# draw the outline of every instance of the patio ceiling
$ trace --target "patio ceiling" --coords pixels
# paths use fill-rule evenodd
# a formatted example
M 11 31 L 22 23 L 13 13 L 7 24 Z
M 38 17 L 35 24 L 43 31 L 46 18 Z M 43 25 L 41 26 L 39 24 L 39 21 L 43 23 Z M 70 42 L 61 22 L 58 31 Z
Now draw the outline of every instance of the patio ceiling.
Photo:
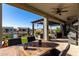
M 25 10 L 29 11 L 42 16 L 49 18 L 49 17 L 51 18 L 47 20 L 49 20 L 55 22 L 61 23 L 62 24 L 68 21 L 67 18 L 67 17 L 72 16 L 77 16 L 79 13 L 79 4 L 75 3 L 77 4 L 71 3 L 64 3 L 66 4 L 62 3 L 64 4 L 56 3 L 11 3 L 8 5 L 11 5 L 22 9 Z M 61 14 L 63 15 L 60 15 L 53 13 L 52 12 L 53 9 L 51 8 L 57 8 L 62 6 L 63 8 L 64 6 L 66 11 L 67 10 L 69 11 Z M 59 6 L 60 4 L 61 6 Z

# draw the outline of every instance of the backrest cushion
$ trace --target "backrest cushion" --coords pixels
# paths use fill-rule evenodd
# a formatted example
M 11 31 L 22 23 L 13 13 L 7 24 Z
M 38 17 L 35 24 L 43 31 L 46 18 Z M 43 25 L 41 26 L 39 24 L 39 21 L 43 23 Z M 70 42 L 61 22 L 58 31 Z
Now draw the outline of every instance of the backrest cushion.
M 21 39 L 22 38 L 16 38 L 14 39 L 9 39 L 8 42 L 8 46 L 16 45 L 21 44 L 22 44 Z
M 35 41 L 35 37 L 33 36 L 29 37 L 28 38 L 28 42 L 30 42 Z

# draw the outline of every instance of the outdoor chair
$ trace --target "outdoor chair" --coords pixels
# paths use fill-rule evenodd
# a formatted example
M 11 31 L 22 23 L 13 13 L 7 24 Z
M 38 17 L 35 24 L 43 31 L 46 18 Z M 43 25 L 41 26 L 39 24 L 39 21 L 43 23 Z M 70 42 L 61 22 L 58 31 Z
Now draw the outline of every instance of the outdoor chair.
M 56 48 L 51 50 L 49 54 L 45 54 L 44 56 L 66 56 L 68 51 L 70 47 L 69 43 L 66 48 L 62 51 L 61 51 L 57 49 Z
M 19 45 L 17 44 L 22 44 L 21 39 L 22 38 L 15 38 L 13 39 L 9 39 L 8 42 L 8 46 Z
M 8 42 L 8 46 L 19 45 L 17 44 L 22 44 L 30 42 L 35 41 L 35 37 L 33 36 L 28 37 L 26 38 L 27 37 L 19 38 L 9 39 Z
M 27 38 L 29 43 L 30 42 L 31 42 L 36 40 L 34 36 L 31 36 Z
M 68 44 L 66 48 L 62 51 L 61 52 L 59 55 L 60 56 L 66 56 L 68 51 L 70 47 L 70 44 Z

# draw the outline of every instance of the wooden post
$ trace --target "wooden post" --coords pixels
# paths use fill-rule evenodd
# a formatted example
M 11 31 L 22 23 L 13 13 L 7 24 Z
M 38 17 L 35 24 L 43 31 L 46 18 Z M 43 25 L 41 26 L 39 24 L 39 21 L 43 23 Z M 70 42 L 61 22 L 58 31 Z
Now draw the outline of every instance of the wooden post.
M 32 34 L 34 37 L 34 23 L 32 23 Z

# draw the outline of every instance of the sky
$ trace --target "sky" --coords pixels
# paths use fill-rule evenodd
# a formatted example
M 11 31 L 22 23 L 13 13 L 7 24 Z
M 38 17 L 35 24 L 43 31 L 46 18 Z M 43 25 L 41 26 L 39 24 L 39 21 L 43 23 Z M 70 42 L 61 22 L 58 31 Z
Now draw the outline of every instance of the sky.
M 44 18 L 41 16 L 28 11 L 26 11 L 19 8 L 17 8 L 13 6 L 11 6 L 7 4 L 2 4 L 2 25 L 3 27 L 14 27 L 14 28 L 17 28 L 17 27 L 26 27 L 27 28 L 29 27 L 29 28 L 32 28 L 32 23 L 31 22 L 35 20 L 38 20 L 38 19 Z M 43 25 L 40 25 L 40 24 L 37 25 L 37 24 L 35 25 L 35 29 L 40 29 L 40 28 L 43 28 Z M 56 26 L 51 27 L 54 29 L 54 28 L 56 28 Z M 58 26 L 57 27 L 58 27 Z
M 9 27 L 15 27 L 13 28 L 22 27 L 27 27 L 32 28 L 32 23 L 30 23 L 34 20 L 37 20 L 43 18 L 43 17 L 35 14 L 31 12 L 26 11 L 15 7 L 13 6 L 11 6 L 7 4 L 2 4 L 2 17 L 3 21 L 2 22 L 2 26 Z M 36 29 L 38 25 L 36 25 L 35 27 Z M 41 25 L 38 26 L 41 27 Z

